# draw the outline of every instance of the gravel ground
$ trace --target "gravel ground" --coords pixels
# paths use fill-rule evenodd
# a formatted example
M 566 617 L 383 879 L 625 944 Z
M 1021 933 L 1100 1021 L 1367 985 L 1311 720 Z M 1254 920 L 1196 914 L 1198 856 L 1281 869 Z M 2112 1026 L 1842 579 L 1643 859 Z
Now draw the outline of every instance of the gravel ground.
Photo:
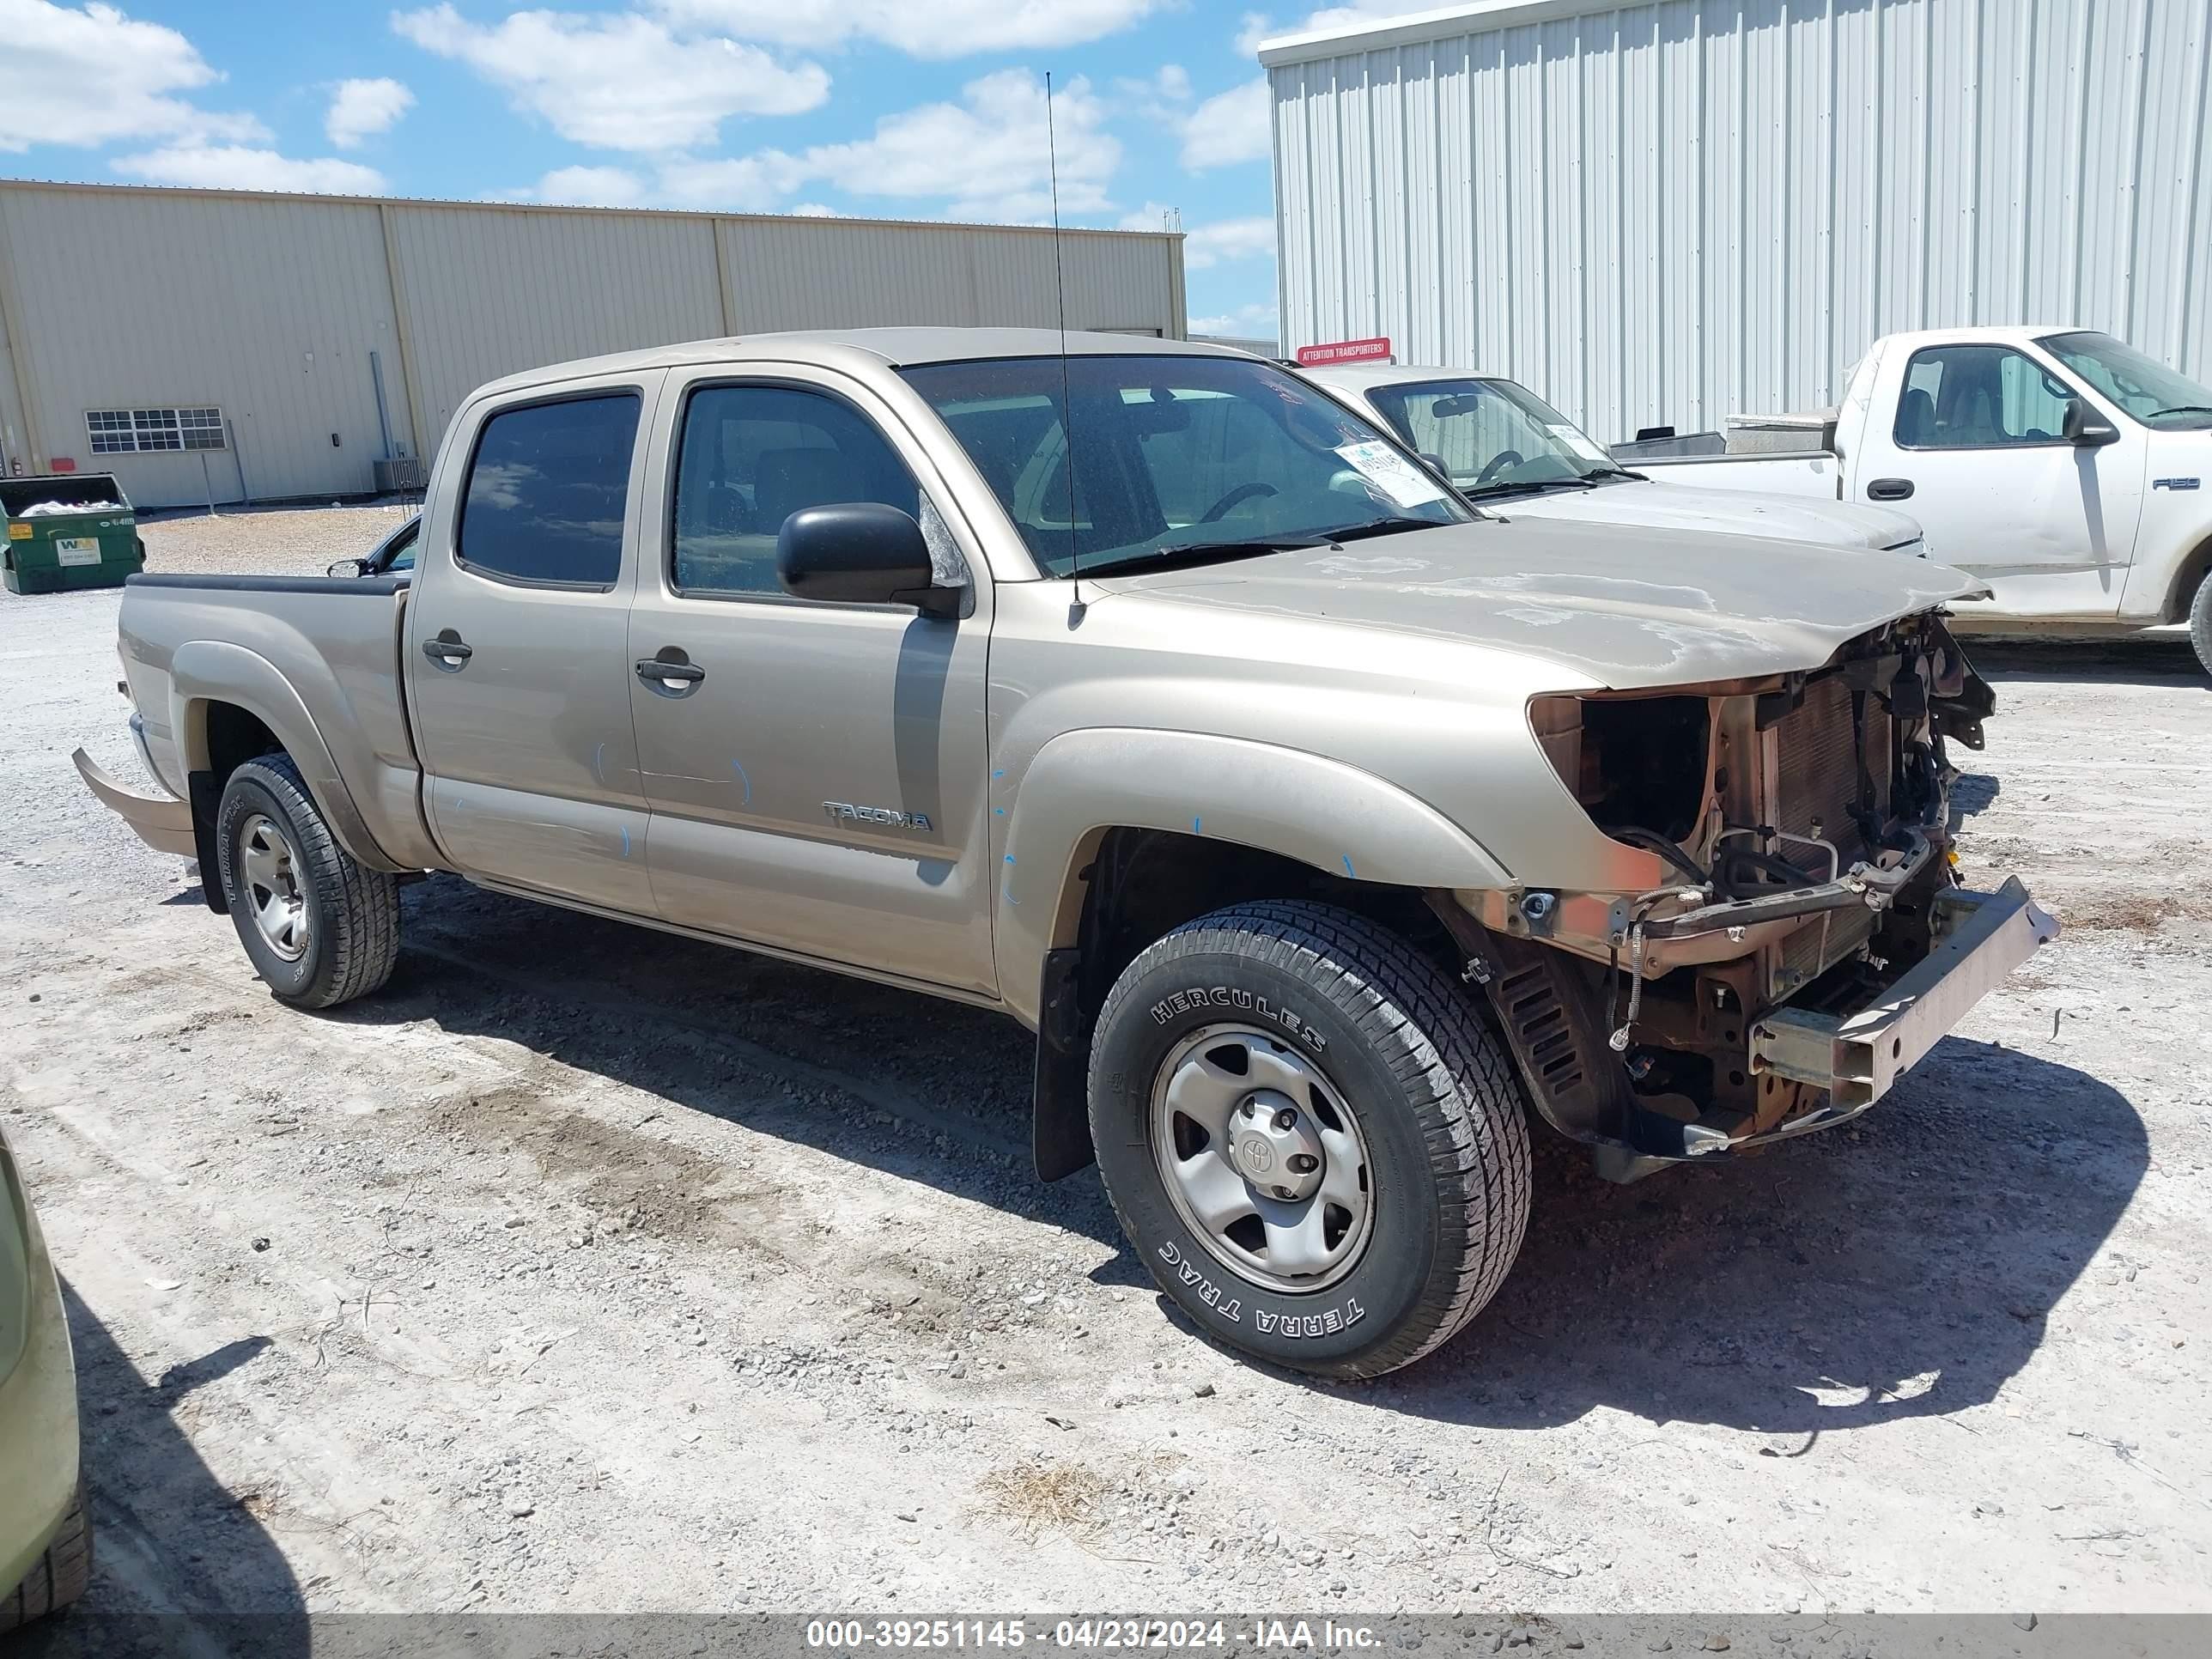
M 1322 1388 L 1234 1361 L 1178 1325 L 1121 1242 L 1092 1174 L 1040 1188 L 1023 1168 L 1029 1043 L 996 1017 L 430 880 L 406 890 L 406 951 L 387 993 L 330 1017 L 300 1016 L 270 1000 L 186 866 L 143 848 L 80 787 L 66 757 L 81 742 L 120 777 L 137 776 L 112 684 L 113 593 L 1 602 L 0 1103 L 69 1285 L 101 1557 L 89 1610 L 70 1623 L 88 1653 L 118 1611 L 1249 1607 L 1791 1612 L 2212 1610 L 2212 1434 L 2204 1409 L 2212 1148 L 2202 1034 L 2212 1000 L 2212 689 L 2177 647 L 1984 652 L 2002 707 L 1966 785 L 1970 878 L 2020 873 L 2066 918 L 2068 935 L 1990 999 L 1863 1126 L 1623 1188 L 1595 1180 L 1575 1149 L 1540 1133 L 1529 1243 L 1503 1294 L 1457 1343 L 1380 1384 Z M 156 568 L 241 562 L 240 534 L 311 568 L 397 520 L 350 508 L 149 526 Z
M 363 556 L 419 510 L 417 503 L 394 501 L 318 507 L 223 507 L 213 517 L 203 511 L 168 510 L 139 519 L 139 531 L 146 546 L 148 571 L 173 574 L 224 574 L 238 572 L 320 575 L 335 559 Z

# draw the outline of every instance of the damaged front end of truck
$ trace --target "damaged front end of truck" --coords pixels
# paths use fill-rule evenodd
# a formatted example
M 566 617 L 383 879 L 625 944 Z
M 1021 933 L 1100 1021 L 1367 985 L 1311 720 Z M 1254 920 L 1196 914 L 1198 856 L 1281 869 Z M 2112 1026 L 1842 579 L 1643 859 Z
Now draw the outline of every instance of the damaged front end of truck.
M 1958 878 L 1950 744 L 1977 750 L 1995 699 L 1935 612 L 1903 618 L 1853 640 L 1820 669 L 1637 693 L 1602 692 L 1534 699 L 1530 723 L 1553 769 L 1601 832 L 1650 857 L 1658 878 L 1644 890 L 1466 892 L 1437 906 L 1463 952 L 1467 978 L 1482 987 L 1538 1111 L 1559 1130 L 1595 1146 L 1601 1172 L 1626 1181 L 1674 1163 L 1739 1152 L 1848 1121 L 1869 1108 L 1987 992 L 2058 931 L 2015 878 L 1989 892 L 1967 890 Z

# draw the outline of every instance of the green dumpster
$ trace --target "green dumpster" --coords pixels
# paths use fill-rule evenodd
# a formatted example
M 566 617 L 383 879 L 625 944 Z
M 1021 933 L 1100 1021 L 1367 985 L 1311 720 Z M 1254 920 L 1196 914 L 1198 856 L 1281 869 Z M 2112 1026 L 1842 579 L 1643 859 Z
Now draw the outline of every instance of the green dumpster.
M 143 546 L 136 532 L 135 515 L 115 478 L 105 473 L 0 477 L 0 517 L 5 517 L 5 540 L 0 542 L 0 576 L 9 592 L 27 594 L 118 586 L 143 566 Z

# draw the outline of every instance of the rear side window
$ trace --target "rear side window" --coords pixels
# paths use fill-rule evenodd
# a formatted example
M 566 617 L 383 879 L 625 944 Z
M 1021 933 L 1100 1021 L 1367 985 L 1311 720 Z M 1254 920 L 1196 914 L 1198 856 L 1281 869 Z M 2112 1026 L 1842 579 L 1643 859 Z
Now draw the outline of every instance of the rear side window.
M 462 564 L 487 574 L 526 583 L 611 587 L 618 575 L 626 498 L 641 400 L 635 392 L 620 392 L 505 410 L 491 417 L 482 430 L 467 482 L 456 546 Z

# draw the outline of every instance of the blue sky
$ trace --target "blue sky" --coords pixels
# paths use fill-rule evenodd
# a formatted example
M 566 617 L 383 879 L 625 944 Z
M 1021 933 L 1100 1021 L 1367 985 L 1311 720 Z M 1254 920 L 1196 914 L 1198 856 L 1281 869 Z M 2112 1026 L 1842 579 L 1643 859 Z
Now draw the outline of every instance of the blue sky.
M 1197 0 L 633 0 L 525 8 L 495 0 L 369 6 L 270 0 L 139 0 L 129 5 L 0 0 L 0 174 L 38 179 L 1025 222 L 1048 217 L 1042 77 L 1053 73 L 1063 222 L 1157 228 L 1168 210 L 1187 233 L 1188 294 L 1194 331 L 1273 334 L 1276 321 L 1266 98 L 1253 48 L 1262 36 L 1346 15 L 1354 9 L 1257 10 Z

